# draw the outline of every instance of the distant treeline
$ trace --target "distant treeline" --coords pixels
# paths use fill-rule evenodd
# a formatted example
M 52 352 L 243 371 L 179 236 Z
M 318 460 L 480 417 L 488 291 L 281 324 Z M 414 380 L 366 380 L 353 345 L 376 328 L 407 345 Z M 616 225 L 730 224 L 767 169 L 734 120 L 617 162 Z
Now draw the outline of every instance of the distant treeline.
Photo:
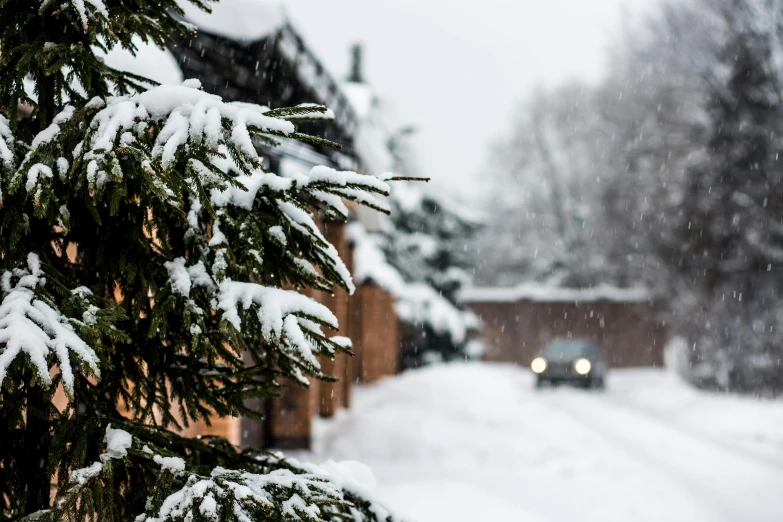
M 490 168 L 500 189 L 487 202 L 494 219 L 479 244 L 484 259 L 478 275 L 483 284 L 505 284 L 526 280 L 547 281 L 559 286 L 587 287 L 601 282 L 625 286 L 645 282 L 669 307 L 665 318 L 675 333 L 688 339 L 688 349 L 681 359 L 681 369 L 695 383 L 706 388 L 767 394 L 783 392 L 783 166 L 783 0 L 694 0 L 665 5 L 640 27 L 629 28 L 613 48 L 608 76 L 597 86 L 573 84 L 534 94 L 521 109 L 512 131 L 492 151 Z

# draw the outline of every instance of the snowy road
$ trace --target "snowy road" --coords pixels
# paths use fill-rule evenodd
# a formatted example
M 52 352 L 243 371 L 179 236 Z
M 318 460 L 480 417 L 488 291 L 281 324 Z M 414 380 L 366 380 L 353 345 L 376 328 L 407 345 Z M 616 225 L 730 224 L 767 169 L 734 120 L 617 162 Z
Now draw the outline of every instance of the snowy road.
M 357 459 L 371 466 L 378 480 L 378 492 L 388 505 L 420 522 L 456 522 L 481 520 L 633 522 L 783 522 L 783 401 L 765 401 L 701 393 L 688 388 L 673 375 L 657 370 L 629 370 L 612 373 L 607 392 L 593 393 L 567 388 L 535 390 L 529 372 L 509 366 L 485 364 L 458 364 L 412 372 L 357 391 L 354 409 L 334 420 L 317 423 L 315 453 L 305 457 L 314 461 Z

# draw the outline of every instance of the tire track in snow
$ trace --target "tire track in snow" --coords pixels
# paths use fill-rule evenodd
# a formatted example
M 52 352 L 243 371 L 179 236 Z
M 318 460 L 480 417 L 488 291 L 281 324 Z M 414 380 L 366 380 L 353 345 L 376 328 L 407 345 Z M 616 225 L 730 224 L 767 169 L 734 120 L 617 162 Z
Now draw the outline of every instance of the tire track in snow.
M 713 436 L 708 432 L 698 430 L 668 418 L 659 412 L 650 409 L 635 402 L 625 402 L 619 397 L 607 394 L 601 396 L 614 406 L 626 410 L 632 414 L 644 416 L 671 429 L 676 430 L 689 437 L 699 442 L 706 442 L 721 450 L 733 453 L 740 457 L 754 461 L 764 466 L 783 472 L 783 461 L 772 457 L 767 457 L 739 445 L 730 443 Z
M 574 390 L 575 393 L 553 394 L 543 399 L 551 407 L 568 415 L 584 427 L 611 442 L 636 459 L 641 460 L 658 469 L 687 488 L 688 493 L 700 500 L 711 515 L 710 520 L 732 522 L 780 522 L 783 518 L 783 496 L 771 492 L 773 484 L 783 484 L 783 474 L 775 467 L 771 478 L 768 467 L 763 474 L 751 467 L 759 467 L 756 462 L 748 469 L 748 459 L 719 447 L 705 446 L 702 440 L 692 436 L 683 437 L 680 431 L 659 421 L 653 421 L 644 416 L 613 405 L 602 396 L 589 397 Z M 645 435 L 657 435 L 660 442 L 668 443 L 654 449 L 641 442 L 645 437 L 636 437 L 628 428 Z M 751 478 L 767 488 L 751 487 Z M 679 450 L 679 457 L 669 455 L 668 450 Z M 767 492 L 766 498 L 762 499 L 757 494 Z M 733 466 L 725 466 L 719 463 L 732 462 Z M 743 473 L 737 473 L 737 468 L 741 469 Z
M 561 393 L 545 396 L 546 392 L 539 395 L 547 407 L 562 413 L 572 420 L 575 424 L 605 440 L 614 451 L 620 451 L 629 458 L 651 468 L 678 483 L 704 508 L 709 516 L 706 520 L 717 522 L 749 522 L 738 518 L 725 518 L 726 509 L 715 507 L 714 499 L 720 496 L 720 492 L 705 488 L 702 484 L 683 475 L 679 469 L 664 462 L 648 451 L 632 443 L 628 443 L 625 438 L 619 437 L 609 429 L 591 420 L 587 420 L 586 416 L 563 404 L 564 399 L 571 400 L 582 391 L 575 391 L 564 397 Z

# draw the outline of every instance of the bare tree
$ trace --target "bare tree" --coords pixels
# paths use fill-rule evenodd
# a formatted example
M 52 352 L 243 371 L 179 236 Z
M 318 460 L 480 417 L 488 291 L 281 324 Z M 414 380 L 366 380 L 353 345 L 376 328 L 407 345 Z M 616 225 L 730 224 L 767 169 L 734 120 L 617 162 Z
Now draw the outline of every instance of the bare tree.
M 583 86 L 574 83 L 551 92 L 539 91 L 523 106 L 510 137 L 497 143 L 493 151 L 493 175 L 502 180 L 503 189 L 491 195 L 493 221 L 483 239 L 482 251 L 487 263 L 479 278 L 486 282 L 511 283 L 526 280 L 540 280 L 568 286 L 588 286 L 606 277 L 607 269 L 596 210 L 600 205 L 601 184 L 605 174 L 603 151 L 607 137 L 601 128 L 599 116 L 594 110 L 592 100 L 593 93 Z

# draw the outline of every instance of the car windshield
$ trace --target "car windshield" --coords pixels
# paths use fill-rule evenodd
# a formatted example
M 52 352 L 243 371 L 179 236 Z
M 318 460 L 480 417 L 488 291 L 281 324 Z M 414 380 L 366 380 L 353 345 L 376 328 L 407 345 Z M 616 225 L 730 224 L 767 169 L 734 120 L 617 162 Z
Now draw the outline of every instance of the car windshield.
M 573 359 L 585 356 L 589 354 L 589 345 L 579 342 L 561 341 L 557 341 L 549 344 L 544 351 L 544 355 L 549 358 L 566 359 Z

